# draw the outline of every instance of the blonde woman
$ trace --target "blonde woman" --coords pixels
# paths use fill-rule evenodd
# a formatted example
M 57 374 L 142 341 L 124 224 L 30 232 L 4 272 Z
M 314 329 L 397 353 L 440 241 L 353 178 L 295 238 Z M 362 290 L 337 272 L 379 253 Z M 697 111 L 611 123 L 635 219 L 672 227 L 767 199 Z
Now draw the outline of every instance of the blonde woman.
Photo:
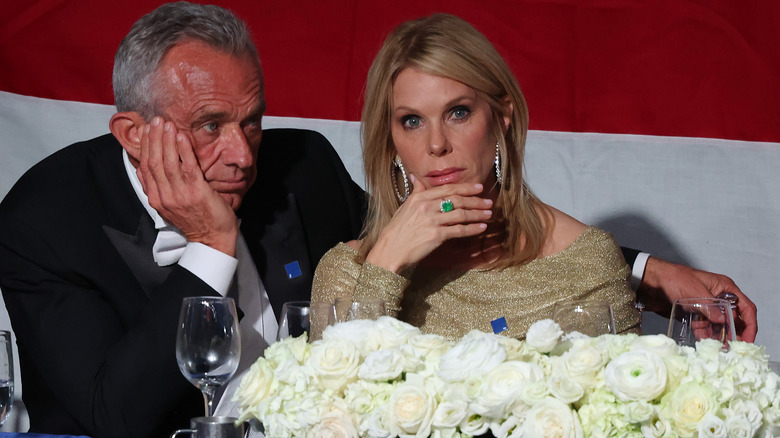
M 312 300 L 327 301 L 343 296 L 384 298 L 390 314 L 420 327 L 423 331 L 458 338 L 474 328 L 490 332 L 492 321 L 505 318 L 509 336 L 523 337 L 532 322 L 551 317 L 553 305 L 560 300 L 599 299 L 612 303 L 618 332 L 639 330 L 639 316 L 633 305 L 635 297 L 627 281 L 629 270 L 617 245 L 607 233 L 586 225 L 540 201 L 526 185 L 523 176 L 524 149 L 528 125 L 528 109 L 515 77 L 489 41 L 469 24 L 453 15 L 439 14 L 400 25 L 387 38 L 374 61 L 368 75 L 362 120 L 363 154 L 370 204 L 361 240 L 339 244 L 324 256 L 315 272 Z

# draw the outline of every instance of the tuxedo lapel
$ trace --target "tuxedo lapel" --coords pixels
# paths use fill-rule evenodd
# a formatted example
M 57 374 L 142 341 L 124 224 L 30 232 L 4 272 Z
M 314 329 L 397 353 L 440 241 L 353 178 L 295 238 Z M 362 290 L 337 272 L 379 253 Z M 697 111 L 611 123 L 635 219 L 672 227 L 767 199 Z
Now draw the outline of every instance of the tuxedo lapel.
M 154 262 L 152 249 L 157 235 L 157 231 L 152 220 L 138 199 L 127 176 L 122 156 L 122 148 L 112 135 L 108 135 L 100 138 L 107 143 L 101 148 L 97 149 L 93 158 L 91 168 L 95 175 L 95 179 L 99 182 L 97 188 L 100 199 L 99 205 L 103 206 L 104 232 L 140 285 L 147 297 L 151 297 L 151 292 L 164 282 L 172 268 L 159 266 Z
M 130 235 L 106 225 L 103 226 L 104 231 L 142 287 L 146 296 L 150 298 L 153 290 L 163 283 L 172 270 L 171 266 L 164 267 L 157 265 L 152 256 L 152 249 L 157 233 L 152 220 L 148 215 L 142 215 L 136 233 Z
M 313 270 L 307 249 L 306 238 L 296 203 L 295 196 L 289 193 L 281 205 L 277 205 L 269 219 L 262 223 L 252 216 L 242 218 L 242 230 L 277 318 L 285 301 L 309 300 Z

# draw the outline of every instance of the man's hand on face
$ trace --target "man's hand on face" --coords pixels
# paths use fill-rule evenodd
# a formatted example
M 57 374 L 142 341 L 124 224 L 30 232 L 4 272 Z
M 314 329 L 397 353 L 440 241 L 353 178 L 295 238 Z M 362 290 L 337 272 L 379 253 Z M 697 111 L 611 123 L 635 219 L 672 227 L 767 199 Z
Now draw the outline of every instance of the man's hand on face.
M 174 123 L 155 116 L 150 123 L 144 126 L 141 136 L 141 157 L 137 172 L 150 204 L 166 221 L 180 229 L 189 241 L 202 243 L 234 257 L 238 229 L 237 218 L 231 206 L 215 191 L 211 188 L 205 179 L 192 145 L 185 134 L 179 133 Z

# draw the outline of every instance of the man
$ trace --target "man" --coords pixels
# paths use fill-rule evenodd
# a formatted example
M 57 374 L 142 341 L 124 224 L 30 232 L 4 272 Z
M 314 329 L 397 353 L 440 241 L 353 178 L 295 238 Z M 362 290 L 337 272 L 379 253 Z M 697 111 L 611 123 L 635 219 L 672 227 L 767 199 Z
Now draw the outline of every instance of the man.
M 41 162 L 22 177 L 0 206 L 1 287 L 18 341 L 25 402 L 30 415 L 31 431 L 92 436 L 167 436 L 204 412 L 202 395 L 180 374 L 175 357 L 176 326 L 183 296 L 236 294 L 242 314 L 242 333 L 254 331 L 255 339 L 242 339 L 245 359 L 254 359 L 275 336 L 276 314 L 284 301 L 309 299 L 312 272 L 322 254 L 340 241 L 356 238 L 361 225 L 363 193 L 351 180 L 332 147 L 317 133 L 292 130 L 260 130 L 265 105 L 262 73 L 257 53 L 243 22 L 222 8 L 181 3 L 166 4 L 139 20 L 121 44 L 115 59 L 114 86 L 118 111 L 110 121 L 111 134 L 68 147 Z

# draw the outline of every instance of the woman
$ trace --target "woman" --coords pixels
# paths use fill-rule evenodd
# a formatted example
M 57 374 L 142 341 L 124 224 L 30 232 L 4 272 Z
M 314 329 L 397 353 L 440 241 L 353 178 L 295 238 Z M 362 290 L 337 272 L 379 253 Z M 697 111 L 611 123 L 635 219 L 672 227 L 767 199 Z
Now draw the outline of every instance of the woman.
M 626 282 L 629 270 L 612 238 L 602 231 L 587 226 L 538 200 L 525 184 L 522 173 L 528 118 L 526 103 L 514 76 L 489 41 L 466 22 L 452 15 L 439 14 L 400 25 L 388 37 L 374 60 L 368 75 L 362 121 L 364 166 L 370 198 L 369 211 L 361 240 L 338 245 L 325 255 L 316 270 L 312 295 L 313 301 L 330 301 L 341 296 L 384 298 L 390 314 L 420 327 L 423 331 L 458 338 L 472 329 L 491 331 L 491 321 L 505 317 L 509 336 L 523 337 L 533 321 L 551 317 L 555 301 L 581 299 L 602 299 L 612 303 L 618 332 L 639 329 L 639 316 L 633 305 L 634 295 Z

